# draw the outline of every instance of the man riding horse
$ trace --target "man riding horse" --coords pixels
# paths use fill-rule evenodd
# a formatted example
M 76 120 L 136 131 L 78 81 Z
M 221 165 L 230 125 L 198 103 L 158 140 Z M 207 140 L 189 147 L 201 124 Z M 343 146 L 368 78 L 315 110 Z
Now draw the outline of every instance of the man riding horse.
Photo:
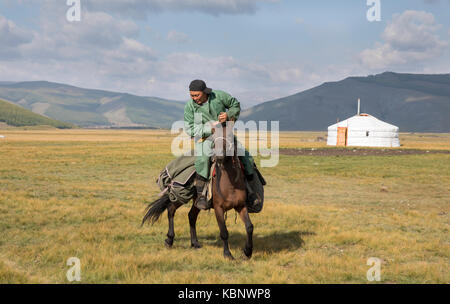
M 210 158 L 213 147 L 213 142 L 208 139 L 214 132 L 215 128 L 221 123 L 225 123 L 228 121 L 237 121 L 241 110 L 239 101 L 225 92 L 208 88 L 203 80 L 195 80 L 191 82 L 189 87 L 191 100 L 189 100 L 185 106 L 184 113 L 185 129 L 187 134 L 195 139 L 196 158 L 195 163 L 195 168 L 197 173 L 195 183 L 197 194 L 196 207 L 203 210 L 209 209 L 208 201 L 205 195 L 204 189 L 209 179 L 210 163 Z M 245 149 L 243 153 L 237 154 L 243 165 L 247 183 L 247 189 L 251 190 L 248 183 L 254 178 L 254 162 L 252 157 Z M 257 198 L 253 191 L 250 191 L 248 201 L 254 204 Z M 199 116 L 201 121 L 196 121 Z

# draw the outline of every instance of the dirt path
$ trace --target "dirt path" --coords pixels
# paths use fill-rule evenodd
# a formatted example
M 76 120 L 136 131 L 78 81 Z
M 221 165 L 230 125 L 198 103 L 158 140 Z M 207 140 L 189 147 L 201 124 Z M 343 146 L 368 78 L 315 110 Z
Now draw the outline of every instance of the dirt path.
M 403 155 L 432 154 L 437 153 L 450 154 L 450 150 L 430 150 L 408 149 L 375 148 L 372 149 L 368 148 L 312 148 L 294 149 L 291 148 L 287 149 L 280 149 L 279 152 L 281 155 L 318 156 L 380 156 Z

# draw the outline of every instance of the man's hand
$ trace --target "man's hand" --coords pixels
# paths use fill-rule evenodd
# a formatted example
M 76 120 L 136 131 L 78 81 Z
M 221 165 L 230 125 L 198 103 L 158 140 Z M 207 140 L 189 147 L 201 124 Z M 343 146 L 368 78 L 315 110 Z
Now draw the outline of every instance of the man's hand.
M 228 116 L 226 112 L 221 112 L 218 117 L 220 123 L 223 123 L 227 121 L 228 120 Z
M 211 125 L 212 129 L 211 130 L 213 135 L 215 133 L 215 129 L 219 127 L 217 126 L 221 123 L 218 121 L 214 122 L 211 122 Z

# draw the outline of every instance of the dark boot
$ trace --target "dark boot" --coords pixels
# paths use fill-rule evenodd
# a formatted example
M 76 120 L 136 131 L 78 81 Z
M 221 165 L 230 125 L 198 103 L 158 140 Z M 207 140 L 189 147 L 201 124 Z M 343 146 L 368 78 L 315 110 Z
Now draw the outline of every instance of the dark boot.
M 195 185 L 197 193 L 197 198 L 195 202 L 195 206 L 199 209 L 202 210 L 206 210 L 210 208 L 206 196 L 206 189 L 207 179 L 206 179 L 199 175 L 198 174 L 195 181 Z
M 255 175 L 253 174 L 251 175 L 246 175 L 246 180 L 247 198 L 247 202 L 248 202 L 250 206 L 256 206 L 262 202 L 256 194 L 251 185 L 251 183 L 253 180 Z

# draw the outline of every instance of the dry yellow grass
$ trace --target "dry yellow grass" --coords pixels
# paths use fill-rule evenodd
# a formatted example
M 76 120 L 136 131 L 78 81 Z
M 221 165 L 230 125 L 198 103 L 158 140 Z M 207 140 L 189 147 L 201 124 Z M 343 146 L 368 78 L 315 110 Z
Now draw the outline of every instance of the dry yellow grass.
M 6 137 L 0 141 L 0 283 L 66 283 L 67 259 L 74 256 L 80 258 L 82 283 L 366 283 L 367 259 L 373 257 L 381 258 L 381 283 L 450 283 L 449 267 L 450 154 L 357 157 L 281 156 L 277 168 L 261 168 L 267 181 L 265 206 L 261 214 L 251 215 L 255 230 L 253 259 L 246 260 L 241 252 L 245 239 L 245 230 L 239 217 L 235 223 L 235 212 L 229 212 L 227 223 L 230 233 L 230 247 L 237 260 L 232 262 L 222 259 L 222 246 L 213 212 L 201 212 L 198 223 L 198 236 L 204 247 L 196 251 L 190 248 L 187 206 L 179 209 L 175 218 L 175 244 L 171 250 L 162 246 L 167 232 L 167 221 L 165 216 L 153 226 L 138 227 L 147 201 L 154 200 L 159 191 L 154 181 L 160 170 L 171 160 L 170 145 L 173 135 L 163 130 L 1 130 Z M 402 149 L 450 150 L 450 134 L 401 134 Z M 282 132 L 279 145 L 283 148 L 326 147 L 318 137 L 324 137 L 325 132 Z

